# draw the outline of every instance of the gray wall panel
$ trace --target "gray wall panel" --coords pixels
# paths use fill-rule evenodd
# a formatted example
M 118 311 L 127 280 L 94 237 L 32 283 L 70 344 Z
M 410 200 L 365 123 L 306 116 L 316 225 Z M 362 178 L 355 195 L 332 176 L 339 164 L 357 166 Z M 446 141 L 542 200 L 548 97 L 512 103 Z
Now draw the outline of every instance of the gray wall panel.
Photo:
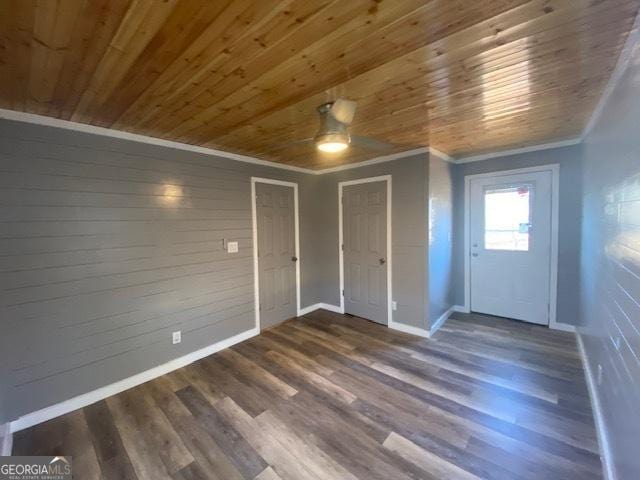
M 453 242 L 454 288 L 454 304 L 464 306 L 464 176 L 469 175 L 536 166 L 556 163 L 560 165 L 558 279 L 557 321 L 564 323 L 576 324 L 579 299 L 579 273 L 582 179 L 581 146 L 573 146 L 508 156 L 488 160 L 454 165 L 454 238 Z
M 0 420 L 11 419 L 130 376 L 254 327 L 252 242 L 250 206 L 250 175 L 299 182 L 301 223 L 300 223 L 302 307 L 317 302 L 315 284 L 306 266 L 314 263 L 314 252 L 306 247 L 313 236 L 308 209 L 315 209 L 314 176 L 172 149 L 47 127 L 0 120 L 0 273 L 2 280 L 2 373 L 0 379 L 2 390 Z M 228 254 L 222 248 L 223 237 L 239 241 L 240 253 Z M 171 346 L 171 331 L 182 329 L 182 344 Z
M 453 215 L 453 165 L 437 157 L 432 155 L 429 162 L 428 183 L 429 202 L 428 207 L 428 309 L 429 326 L 433 325 L 453 304 L 453 263 L 452 239 Z
M 636 44 L 627 70 L 607 101 L 600 117 L 584 143 L 584 179 L 581 270 L 581 319 L 579 332 L 582 337 L 588 362 L 597 379 L 598 366 L 602 366 L 602 383 L 595 385 L 600 402 L 612 453 L 613 466 L 618 479 L 637 479 L 640 475 L 640 462 L 637 445 L 640 438 L 640 418 L 638 411 L 640 400 L 640 139 L 638 132 L 640 117 L 640 45 Z

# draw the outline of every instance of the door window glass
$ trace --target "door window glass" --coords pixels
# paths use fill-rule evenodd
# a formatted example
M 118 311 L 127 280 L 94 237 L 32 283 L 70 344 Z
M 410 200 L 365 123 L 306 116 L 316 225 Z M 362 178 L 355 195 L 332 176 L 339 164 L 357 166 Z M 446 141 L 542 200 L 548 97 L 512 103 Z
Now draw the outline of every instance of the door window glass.
M 532 186 L 528 184 L 513 186 L 490 187 L 484 191 L 484 210 L 485 214 L 484 231 L 484 241 L 485 249 L 492 250 L 528 251 L 530 246 L 531 216 L 531 193 Z

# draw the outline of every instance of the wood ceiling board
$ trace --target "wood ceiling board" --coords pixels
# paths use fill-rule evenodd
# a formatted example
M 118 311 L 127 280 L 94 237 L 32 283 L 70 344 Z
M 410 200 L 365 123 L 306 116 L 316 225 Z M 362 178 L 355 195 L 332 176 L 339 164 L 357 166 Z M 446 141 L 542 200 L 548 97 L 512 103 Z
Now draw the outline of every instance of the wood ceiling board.
M 321 168 L 358 161 L 430 143 L 447 154 L 462 155 L 549 142 L 579 135 L 589 119 L 613 69 L 640 5 L 640 0 L 531 0 L 469 1 L 274 0 L 224 0 L 213 2 L 205 0 L 97 0 L 90 2 L 75 0 L 8 0 L 0 5 L 0 106 L 230 151 L 293 165 Z M 354 146 L 340 155 L 322 155 L 309 145 L 280 146 L 315 135 L 318 124 L 317 105 L 341 96 L 358 101 L 358 110 L 350 133 L 396 144 L 385 150 L 368 150 Z

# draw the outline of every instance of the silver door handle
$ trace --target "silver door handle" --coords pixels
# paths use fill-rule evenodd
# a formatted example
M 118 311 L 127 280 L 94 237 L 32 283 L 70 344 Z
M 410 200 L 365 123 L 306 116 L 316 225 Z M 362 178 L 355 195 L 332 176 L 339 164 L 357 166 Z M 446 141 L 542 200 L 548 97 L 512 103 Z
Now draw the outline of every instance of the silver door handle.
M 291 256 L 291 261 L 295 262 L 299 259 L 295 256 L 293 256 L 292 258 Z
M 385 258 L 380 258 L 379 261 L 380 265 L 382 265 L 386 263 L 386 262 Z

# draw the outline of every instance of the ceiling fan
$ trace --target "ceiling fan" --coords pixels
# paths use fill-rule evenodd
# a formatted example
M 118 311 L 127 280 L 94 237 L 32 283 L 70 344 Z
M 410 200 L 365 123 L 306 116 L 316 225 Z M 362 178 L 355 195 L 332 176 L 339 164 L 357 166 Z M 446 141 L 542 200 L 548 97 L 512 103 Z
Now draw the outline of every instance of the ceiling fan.
M 329 153 L 336 153 L 344 150 L 348 148 L 350 144 L 365 148 L 377 150 L 397 147 L 400 145 L 380 141 L 372 138 L 359 136 L 350 136 L 348 129 L 354 118 L 357 106 L 355 101 L 339 98 L 332 102 L 324 103 L 316 108 L 320 118 L 320 128 L 314 137 L 308 138 L 287 143 L 276 147 L 277 151 L 295 145 L 307 143 L 313 143 L 319 151 Z

